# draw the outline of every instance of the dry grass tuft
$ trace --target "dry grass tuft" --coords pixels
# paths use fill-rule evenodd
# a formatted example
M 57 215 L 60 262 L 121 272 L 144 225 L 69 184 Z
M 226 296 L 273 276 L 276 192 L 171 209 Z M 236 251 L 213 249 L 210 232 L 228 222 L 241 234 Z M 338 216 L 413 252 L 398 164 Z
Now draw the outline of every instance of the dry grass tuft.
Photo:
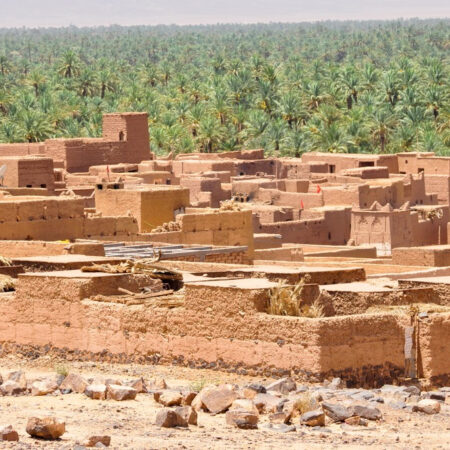
M 1 256 L 0 257 L 0 266 L 8 266 L 8 267 L 12 265 L 12 263 L 11 259 Z
M 16 282 L 12 277 L 5 275 L 0 275 L 0 292 L 6 292 L 15 291 L 16 283 Z
M 269 302 L 267 310 L 268 314 L 276 315 L 314 318 L 323 317 L 323 309 L 316 301 L 310 305 L 301 305 L 301 295 L 304 284 L 303 280 L 293 286 L 289 286 L 280 281 L 278 285 L 270 290 Z
M 301 415 L 309 411 L 311 411 L 317 408 L 317 402 L 316 400 L 312 398 L 310 393 L 305 393 L 298 399 L 297 399 L 294 405 L 294 410 L 298 411 L 299 415 Z
M 240 204 L 234 200 L 226 200 L 221 202 L 220 203 L 219 211 L 241 211 L 242 209 Z

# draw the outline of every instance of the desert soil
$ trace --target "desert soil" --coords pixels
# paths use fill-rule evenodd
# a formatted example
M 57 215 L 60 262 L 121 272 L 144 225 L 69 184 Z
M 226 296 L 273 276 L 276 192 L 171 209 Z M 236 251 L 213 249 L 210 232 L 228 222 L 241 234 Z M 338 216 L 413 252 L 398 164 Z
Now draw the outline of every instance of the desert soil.
M 72 449 L 90 435 L 111 435 L 111 448 L 146 449 L 312 449 L 334 448 L 357 449 L 369 446 L 374 449 L 450 449 L 450 405 L 443 405 L 440 414 L 431 415 L 394 409 L 382 404 L 376 406 L 383 412 L 383 420 L 376 422 L 370 421 L 367 427 L 342 424 L 330 424 L 318 430 L 299 425 L 299 418 L 295 419 L 296 431 L 285 433 L 267 430 L 263 426 L 269 422 L 268 415 L 260 415 L 259 430 L 242 430 L 226 425 L 224 414 L 213 415 L 199 411 L 198 426 L 190 426 L 186 429 L 166 429 L 155 426 L 155 416 L 162 406 L 156 402 L 151 394 L 138 394 L 136 400 L 119 402 L 112 400 L 98 401 L 81 394 L 71 394 L 63 395 L 0 397 L 0 424 L 11 425 L 19 434 L 19 443 L 0 442 L 0 448 L 15 448 L 20 449 L 37 448 Z M 5 377 L 10 371 L 23 370 L 28 378 L 52 375 L 63 369 L 88 377 L 112 377 L 123 380 L 141 377 L 148 379 L 156 377 L 164 378 L 169 388 L 180 387 L 197 387 L 211 383 L 235 383 L 241 385 L 256 382 L 266 385 L 274 380 L 229 374 L 214 371 L 162 366 L 125 365 L 85 362 L 62 363 L 46 357 L 31 361 L 11 355 L 0 358 L 0 373 Z M 66 432 L 58 442 L 52 442 L 34 439 L 25 433 L 27 419 L 33 416 L 56 416 L 66 422 Z

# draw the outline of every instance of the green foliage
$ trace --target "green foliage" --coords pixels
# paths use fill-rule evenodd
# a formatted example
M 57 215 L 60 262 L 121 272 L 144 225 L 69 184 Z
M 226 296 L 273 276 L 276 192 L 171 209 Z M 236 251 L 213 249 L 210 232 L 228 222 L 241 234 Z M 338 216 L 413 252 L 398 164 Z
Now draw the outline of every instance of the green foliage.
M 338 22 L 291 24 L 194 26 L 119 27 L 42 29 L 38 30 L 14 29 L 0 30 L 0 142 L 33 142 L 55 137 L 100 136 L 102 113 L 116 111 L 144 111 L 148 112 L 152 149 L 159 154 L 200 151 L 211 152 L 263 147 L 269 154 L 295 156 L 313 150 L 336 152 L 371 152 L 432 151 L 444 155 L 450 154 L 450 113 L 449 78 L 450 20 L 444 19 L 379 22 Z
M 70 372 L 69 367 L 63 364 L 58 364 L 56 365 L 55 365 L 54 369 L 57 374 L 66 377 L 69 373 Z

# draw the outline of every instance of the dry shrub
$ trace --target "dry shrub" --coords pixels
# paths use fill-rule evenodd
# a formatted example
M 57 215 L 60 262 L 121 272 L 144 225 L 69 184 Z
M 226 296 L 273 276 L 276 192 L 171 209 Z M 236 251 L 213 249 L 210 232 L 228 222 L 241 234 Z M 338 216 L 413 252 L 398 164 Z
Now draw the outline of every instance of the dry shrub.
M 4 292 L 15 291 L 16 282 L 15 281 L 12 277 L 5 275 L 0 275 L 0 292 Z
M 241 209 L 242 209 L 240 204 L 234 200 L 227 200 L 220 202 L 220 205 L 219 210 L 222 211 L 241 211 Z
M 299 299 L 299 290 L 303 286 L 296 285 L 295 287 L 287 286 L 280 281 L 276 287 L 271 289 L 270 292 L 269 303 L 267 311 L 268 313 L 273 315 L 294 316 L 300 316 Z
M 8 267 L 12 265 L 12 263 L 11 259 L 1 256 L 0 257 L 0 266 L 8 266 Z
M 323 307 L 319 305 L 318 301 L 316 300 L 310 305 L 304 305 L 300 307 L 301 315 L 302 317 L 315 318 L 323 317 L 324 316 Z
M 311 411 L 317 408 L 317 401 L 313 398 L 312 398 L 310 393 L 306 393 L 302 394 L 300 398 L 296 400 L 294 406 L 294 410 L 298 411 L 299 415 L 301 415 L 309 411 Z
M 278 285 L 270 290 L 269 298 L 269 302 L 267 310 L 268 314 L 276 315 L 304 317 L 312 318 L 323 317 L 323 308 L 318 304 L 317 300 L 310 305 L 301 305 L 301 295 L 304 283 L 302 280 L 294 286 L 288 286 L 280 281 Z

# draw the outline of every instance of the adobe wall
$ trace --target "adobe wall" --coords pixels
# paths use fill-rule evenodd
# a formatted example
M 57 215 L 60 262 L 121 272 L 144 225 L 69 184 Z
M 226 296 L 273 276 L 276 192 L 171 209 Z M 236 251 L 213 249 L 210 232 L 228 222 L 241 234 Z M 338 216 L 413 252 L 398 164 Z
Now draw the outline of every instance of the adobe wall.
M 423 376 L 428 379 L 437 384 L 448 385 L 450 380 L 449 367 L 449 361 L 448 344 L 450 341 L 450 313 L 433 315 L 423 319 L 419 319 L 418 327 L 418 337 L 420 352 L 420 362 Z
M 395 248 L 392 252 L 392 261 L 394 264 L 405 265 L 439 267 L 450 266 L 450 246 L 430 246 L 428 247 Z
M 197 159 L 211 160 L 230 159 L 245 160 L 249 160 L 264 159 L 264 149 L 252 149 L 250 150 L 243 150 L 231 151 L 215 153 L 201 153 L 197 152 L 189 153 L 181 153 L 177 154 L 175 158 L 176 160 Z
M 84 198 L 58 197 L 36 197 L 30 196 L 14 197 L 6 197 L 0 201 L 0 239 L 7 240 L 46 240 L 50 241 L 82 238 L 93 236 L 115 236 L 137 234 L 138 230 L 136 219 L 130 217 L 111 217 L 93 218 L 85 217 L 84 209 L 85 203 Z
M 450 200 L 450 175 L 431 175 L 425 174 L 424 179 L 426 191 L 430 193 L 437 193 L 437 200 L 439 204 L 444 204 L 448 205 Z
M 92 290 L 75 279 L 53 281 L 50 292 L 43 276 L 32 288 L 19 289 L 16 296 L 1 298 L 4 319 L 0 325 L 0 340 L 24 345 L 51 346 L 75 351 L 79 353 L 127 355 L 131 358 L 150 357 L 157 353 L 163 361 L 171 362 L 175 360 L 196 364 L 208 363 L 223 368 L 240 366 L 262 373 L 273 368 L 292 371 L 293 375 L 306 379 L 319 379 L 336 373 L 352 384 L 379 386 L 404 374 L 404 331 L 401 316 L 384 314 L 313 319 L 273 316 L 260 312 L 267 299 L 267 288 L 241 289 L 222 286 L 186 285 L 185 307 L 169 310 L 162 308 L 149 308 L 143 305 L 130 306 L 79 299 Z M 439 371 L 448 371 L 448 364 L 443 364 Z
M 149 232 L 158 226 L 175 219 L 175 211 L 185 209 L 190 203 L 188 189 L 176 186 L 152 186 L 151 188 L 137 189 L 96 189 L 95 194 L 96 210 L 106 216 L 124 216 L 131 215 L 136 218 L 140 232 Z
M 261 249 L 255 250 L 254 255 L 255 260 L 281 261 L 293 261 L 302 262 L 304 261 L 304 257 L 302 249 L 297 247 L 283 247 L 281 248 L 273 248 Z
M 204 193 L 210 193 L 206 207 L 218 208 L 220 206 L 220 202 L 229 198 L 229 192 L 223 190 L 220 179 L 218 178 L 195 176 L 185 176 L 180 179 L 180 185 L 185 188 L 189 189 L 190 195 L 190 203 L 196 203 L 204 201 L 205 198 Z
M 105 256 L 103 244 L 97 243 L 74 243 L 52 242 L 35 240 L 31 241 L 16 241 L 10 240 L 8 241 L 0 240 L 0 255 L 9 258 L 13 258 L 39 256 L 51 256 L 69 254 L 77 254 L 97 256 Z
M 45 147 L 43 143 L 0 143 L 0 157 L 11 156 L 21 156 L 36 155 L 40 155 L 44 153 L 44 149 Z
M 183 214 L 177 217 L 177 221 L 181 224 L 182 243 L 189 244 L 208 244 L 218 246 L 248 246 L 248 255 L 252 258 L 254 247 L 252 217 L 251 211 L 222 211 L 217 212 L 194 214 Z
M 289 243 L 346 245 L 350 238 L 351 208 L 341 208 L 326 210 L 322 213 L 320 218 L 274 223 L 258 224 L 255 232 L 261 233 L 278 234 L 282 235 L 282 243 Z
M 383 211 L 357 210 L 352 211 L 351 237 L 354 241 L 356 245 L 367 244 L 389 244 L 391 248 L 443 244 L 447 244 L 447 234 L 448 208 L 442 208 L 443 214 L 442 218 L 438 218 L 422 219 L 419 212 L 408 210 Z
M 124 150 L 125 154 L 122 160 L 117 162 L 128 163 L 139 163 L 142 161 L 152 159 L 153 157 L 150 152 L 150 141 L 148 125 L 148 113 L 115 113 L 113 114 L 104 114 L 102 130 L 103 138 L 108 141 L 126 141 L 126 145 Z
M 41 188 L 45 188 L 49 190 L 54 190 L 55 180 L 53 162 L 52 158 L 26 156 L 26 157 L 15 156 L 13 157 L 0 157 L 0 165 L 6 165 L 7 169 L 4 177 L 3 186 L 14 187 Z

